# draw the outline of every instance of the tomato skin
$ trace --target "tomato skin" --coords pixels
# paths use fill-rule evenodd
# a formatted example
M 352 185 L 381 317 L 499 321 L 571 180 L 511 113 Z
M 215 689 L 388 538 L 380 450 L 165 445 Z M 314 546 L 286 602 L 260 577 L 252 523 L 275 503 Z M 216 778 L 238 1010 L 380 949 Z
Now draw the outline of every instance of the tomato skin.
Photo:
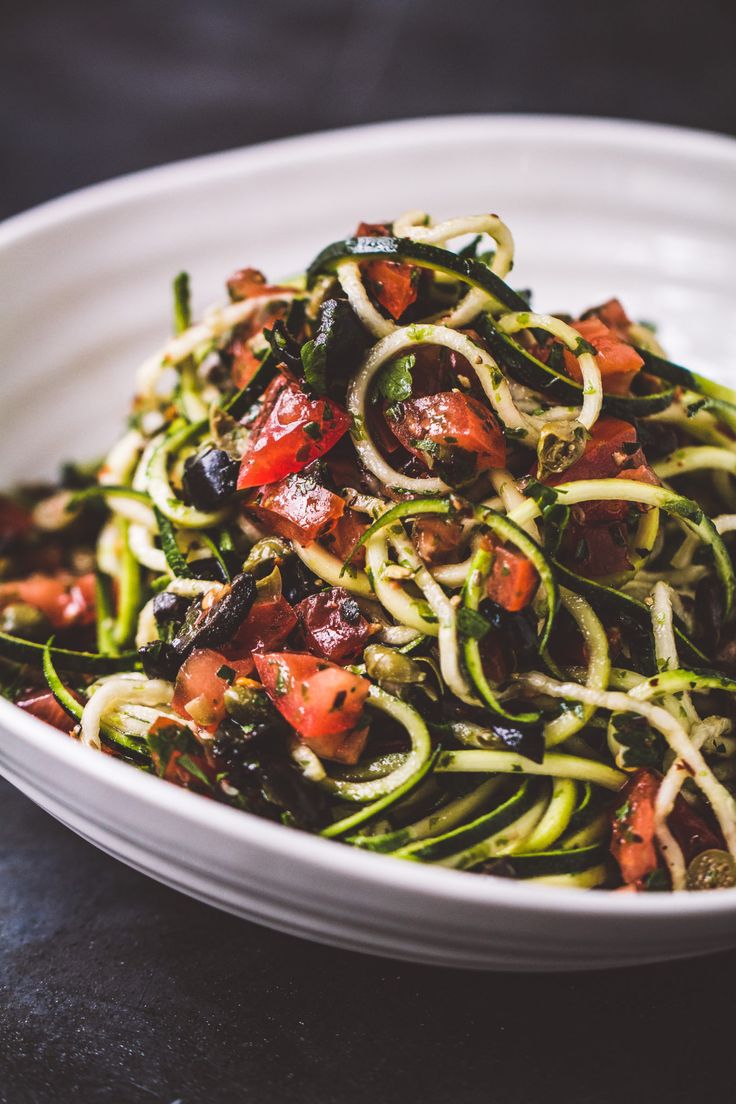
M 445 563 L 457 558 L 458 550 L 462 542 L 463 530 L 459 523 L 448 518 L 427 516 L 418 518 L 413 525 L 412 534 L 419 556 L 430 566 Z
M 604 303 L 583 313 L 581 320 L 586 321 L 592 318 L 598 318 L 611 330 L 624 341 L 628 340 L 629 329 L 632 323 L 619 299 L 613 298 Z
M 16 602 L 26 603 L 37 608 L 46 616 L 53 627 L 60 629 L 94 624 L 96 614 L 95 577 L 93 573 L 77 576 L 64 572 L 52 575 L 38 573 L 23 579 L 0 584 L 0 607 Z
M 658 867 L 658 858 L 655 842 L 655 803 L 661 780 L 655 772 L 647 769 L 639 769 L 630 779 L 617 796 L 617 806 L 612 815 L 612 835 L 610 849 L 619 866 L 623 881 L 627 884 L 638 884 Z
M 350 423 L 348 415 L 332 400 L 326 397 L 313 398 L 303 393 L 297 384 L 282 379 L 280 389 L 271 407 L 254 427 L 242 461 L 237 485 L 239 489 L 253 488 L 265 483 L 273 483 L 301 470 L 327 452 L 348 430 Z
M 477 400 L 456 390 L 412 399 L 398 405 L 395 416 L 389 418 L 389 426 L 403 447 L 430 467 L 431 458 L 426 451 L 416 447 L 417 441 L 431 440 L 440 446 L 462 449 L 475 455 L 477 471 L 504 466 L 506 457 L 505 441 L 500 428 L 490 412 Z
M 334 758 L 346 736 L 357 728 L 370 687 L 369 681 L 326 660 L 302 653 L 283 652 L 279 653 L 256 653 L 253 658 L 261 681 L 272 702 L 285 719 L 315 753 L 329 759 Z
M 365 551 L 362 547 L 353 555 L 355 547 L 369 527 L 363 516 L 352 509 L 346 508 L 338 520 L 333 530 L 326 536 L 324 544 L 335 556 L 343 562 L 351 556 L 354 567 L 365 566 Z
M 172 708 L 189 722 L 194 720 L 199 726 L 214 729 L 225 716 L 224 694 L 230 684 L 228 679 L 218 676 L 217 672 L 224 666 L 235 670 L 235 678 L 246 677 L 252 672 L 253 663 L 250 657 L 242 660 L 226 657 L 223 653 L 208 649 L 195 649 L 187 659 L 178 672 L 172 704 Z
M 69 716 L 56 700 L 50 690 L 42 690 L 25 695 L 14 703 L 21 709 L 65 733 L 70 733 L 76 724 L 76 720 Z
M 593 578 L 624 573 L 631 571 L 632 565 L 629 555 L 626 526 L 614 520 L 611 524 L 579 524 L 571 520 L 566 528 L 560 548 L 560 560 L 577 573 L 587 578 Z
M 303 544 L 309 544 L 333 531 L 345 511 L 345 500 L 305 473 L 292 475 L 275 483 L 263 486 L 247 496 L 245 503 L 246 511 L 264 524 L 270 532 Z
M 256 602 L 231 642 L 223 649 L 224 654 L 244 660 L 250 658 L 252 652 L 275 648 L 283 644 L 298 623 L 296 614 L 283 596 L 277 598 Z
M 685 860 L 688 864 L 703 851 L 711 849 L 725 849 L 725 843 L 720 831 L 714 831 L 703 818 L 688 802 L 682 795 L 678 794 L 672 811 L 668 817 L 668 825 L 683 852 Z
M 394 320 L 398 320 L 417 299 L 420 274 L 420 270 L 415 266 L 397 262 L 376 259 L 362 263 L 361 267 L 368 289 L 372 296 L 391 316 Z M 361 223 L 357 230 L 357 237 L 370 237 L 387 236 L 390 232 L 390 228 L 384 224 L 375 224 Z
M 631 569 L 625 523 L 632 505 L 624 500 L 602 500 L 583 503 L 573 508 L 573 516 L 564 534 L 560 555 L 563 562 L 581 574 L 592 578 L 625 572 Z M 659 481 L 637 445 L 636 429 L 632 424 L 617 418 L 604 417 L 595 422 L 582 457 L 562 473 L 546 478 L 551 486 L 582 480 L 618 478 L 658 485 Z M 647 507 L 637 507 L 644 513 Z
M 295 609 L 303 628 L 308 650 L 331 661 L 342 664 L 352 661 L 361 653 L 374 631 L 370 623 L 362 614 L 357 604 L 348 591 L 341 587 L 335 587 L 322 591 L 303 599 Z
M 596 362 L 600 371 L 603 389 L 606 394 L 623 395 L 629 394 L 633 380 L 644 365 L 644 361 L 634 348 L 621 338 L 598 318 L 590 318 L 573 323 L 574 328 L 596 349 Z M 582 374 L 576 356 L 566 347 L 563 351 L 566 372 L 571 378 L 582 384 Z
M 493 556 L 491 571 L 487 581 L 487 594 L 490 599 L 509 612 L 518 612 L 526 607 L 532 600 L 539 584 L 537 572 L 527 557 L 517 550 L 495 541 L 488 534 L 482 538 L 482 544 Z

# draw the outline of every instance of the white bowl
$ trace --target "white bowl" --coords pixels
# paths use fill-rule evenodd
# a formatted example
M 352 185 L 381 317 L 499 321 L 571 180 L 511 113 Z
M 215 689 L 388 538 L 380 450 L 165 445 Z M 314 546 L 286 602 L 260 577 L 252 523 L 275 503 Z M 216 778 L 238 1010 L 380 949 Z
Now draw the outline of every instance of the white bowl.
M 619 294 L 633 315 L 657 320 L 671 354 L 694 368 L 727 379 L 736 319 L 736 142 L 712 135 L 636 124 L 575 119 L 502 116 L 437 119 L 367 127 L 289 140 L 178 164 L 94 187 L 22 215 L 1 226 L 3 367 L 0 448 L 2 482 L 51 473 L 61 458 L 96 456 L 121 428 L 136 363 L 168 334 L 170 279 L 183 267 L 192 273 L 197 306 L 221 298 L 223 281 L 232 268 L 251 263 L 275 277 L 303 268 L 322 245 L 349 232 L 360 219 L 376 221 L 416 206 L 440 216 L 494 209 L 511 225 L 517 242 L 516 285 L 533 287 L 539 308 L 574 309 Z M 0 768 L 7 778 L 73 830 L 125 862 L 191 895 L 260 923 L 335 945 L 428 962 L 499 969 L 555 969 L 617 966 L 698 954 L 736 945 L 736 891 L 680 895 L 633 895 L 551 889 L 408 863 L 347 848 L 217 805 L 85 748 L 0 700 Z

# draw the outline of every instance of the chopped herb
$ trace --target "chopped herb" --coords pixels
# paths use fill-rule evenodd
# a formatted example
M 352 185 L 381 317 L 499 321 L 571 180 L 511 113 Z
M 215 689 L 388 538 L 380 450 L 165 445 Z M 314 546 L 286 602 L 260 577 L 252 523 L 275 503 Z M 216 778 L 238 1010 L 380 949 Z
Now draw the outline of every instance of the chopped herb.
M 231 684 L 234 680 L 237 674 L 236 670 L 227 665 L 223 664 L 216 672 L 217 677 L 226 681 Z
M 412 354 L 408 354 L 386 365 L 379 374 L 377 380 L 377 392 L 391 403 L 403 402 L 411 397 L 413 383 L 411 373 L 416 363 L 416 357 Z
M 456 621 L 458 630 L 462 636 L 472 639 L 481 639 L 487 634 L 491 627 L 490 623 L 483 615 L 476 611 L 468 608 L 462 607 L 457 612 Z

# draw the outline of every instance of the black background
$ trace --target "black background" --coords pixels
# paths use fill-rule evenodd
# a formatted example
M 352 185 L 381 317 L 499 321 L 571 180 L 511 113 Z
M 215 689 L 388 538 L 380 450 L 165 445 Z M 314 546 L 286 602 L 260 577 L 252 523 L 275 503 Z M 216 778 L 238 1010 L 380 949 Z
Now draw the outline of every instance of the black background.
M 2 782 L 0 824 L 0 1099 L 11 1104 L 75 1100 L 116 1104 L 258 1102 L 314 1104 L 496 1101 L 511 1104 L 566 1099 L 576 1104 L 709 1101 L 734 1092 L 732 1000 L 736 987 L 736 954 L 609 974 L 539 976 L 474 974 L 398 964 L 313 946 L 248 925 L 185 899 L 137 875 L 81 842 Z M 2 5 L 0 26 L 1 212 L 4 216 L 83 184 L 169 160 L 294 133 L 395 117 L 478 111 L 540 111 L 631 117 L 736 133 L 736 10 L 730 0 L 620 0 L 615 5 L 552 0 L 513 3 L 392 0 L 273 0 L 269 3 L 144 0 L 117 3 L 50 0 Z

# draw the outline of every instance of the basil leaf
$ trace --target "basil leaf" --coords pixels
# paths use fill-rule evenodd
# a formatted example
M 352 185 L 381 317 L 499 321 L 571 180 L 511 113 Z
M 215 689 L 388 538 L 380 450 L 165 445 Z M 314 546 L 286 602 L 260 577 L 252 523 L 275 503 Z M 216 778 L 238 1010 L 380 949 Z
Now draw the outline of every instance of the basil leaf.
M 414 354 L 408 354 L 385 366 L 377 378 L 377 389 L 379 394 L 390 402 L 395 403 L 407 400 L 411 395 L 413 382 L 411 372 L 417 362 Z

